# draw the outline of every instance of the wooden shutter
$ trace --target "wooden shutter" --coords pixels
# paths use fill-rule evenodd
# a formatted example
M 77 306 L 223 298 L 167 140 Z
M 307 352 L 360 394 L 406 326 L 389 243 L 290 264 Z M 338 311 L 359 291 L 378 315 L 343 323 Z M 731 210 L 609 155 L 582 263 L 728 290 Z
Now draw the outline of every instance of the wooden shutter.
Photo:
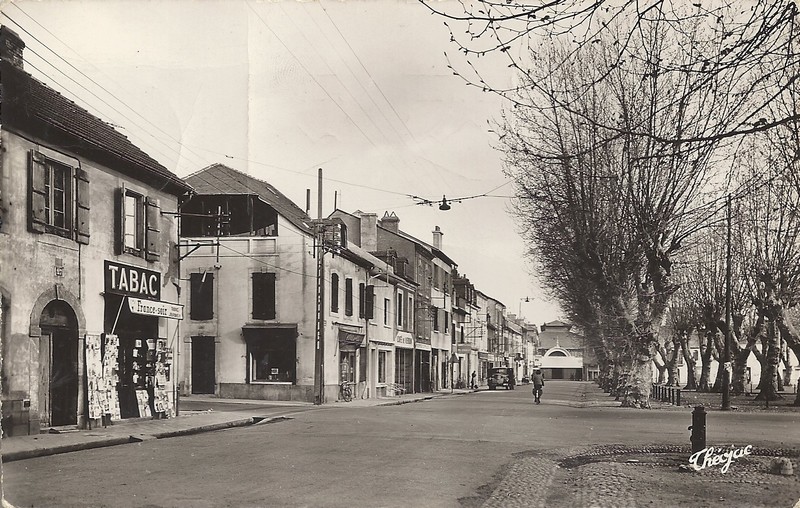
M 76 168 L 76 218 L 75 223 L 76 239 L 79 243 L 88 244 L 90 236 L 90 199 L 89 180 L 87 172 L 80 168 Z
M 265 299 L 264 304 L 266 319 L 276 319 L 276 273 L 265 273 Z
M 47 194 L 46 185 L 45 157 L 36 151 L 31 149 L 29 159 L 29 221 L 29 229 L 34 232 L 45 233 L 47 222 L 47 216 L 45 211 L 46 195 Z
M 125 195 L 126 191 L 124 185 L 116 190 L 115 201 L 115 217 L 114 240 L 115 254 L 120 255 L 125 252 Z
M 269 273 L 257 272 L 252 274 L 253 286 L 253 298 L 252 311 L 254 319 L 276 319 L 276 277 L 275 273 Z
M 345 316 L 352 316 L 353 310 L 353 288 L 352 279 L 346 277 L 345 282 Z
M 145 239 L 146 257 L 147 261 L 156 261 L 159 259 L 160 229 L 160 221 L 161 209 L 158 200 L 149 197 L 145 197 L 145 220 L 146 224 Z
M 338 312 L 339 298 L 339 278 L 338 274 L 334 273 L 331 276 L 331 312 Z
M 358 318 L 365 318 L 366 295 L 365 284 L 361 283 L 359 284 L 358 307 Z
M 373 285 L 367 285 L 365 292 L 365 306 L 364 317 L 369 320 L 374 319 L 374 308 L 375 294 Z

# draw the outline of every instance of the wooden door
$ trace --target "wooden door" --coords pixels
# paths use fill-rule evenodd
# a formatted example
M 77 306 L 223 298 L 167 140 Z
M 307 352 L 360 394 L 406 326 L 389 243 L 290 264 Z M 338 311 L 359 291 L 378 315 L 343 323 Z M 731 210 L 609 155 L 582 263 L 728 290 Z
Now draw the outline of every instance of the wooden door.
M 215 342 L 214 337 L 192 337 L 191 359 L 192 363 L 191 375 L 192 391 L 193 394 L 214 394 L 216 385 L 215 374 Z
M 41 426 L 51 426 L 50 391 L 51 363 L 51 354 L 52 334 L 43 332 L 40 337 L 39 344 L 39 408 L 40 422 Z

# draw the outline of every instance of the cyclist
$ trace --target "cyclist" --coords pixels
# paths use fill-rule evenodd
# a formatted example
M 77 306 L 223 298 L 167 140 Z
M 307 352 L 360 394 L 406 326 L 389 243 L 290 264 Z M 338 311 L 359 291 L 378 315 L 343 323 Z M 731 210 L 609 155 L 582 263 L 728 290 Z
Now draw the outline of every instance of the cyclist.
M 536 369 L 531 377 L 531 381 L 533 385 L 532 392 L 534 396 L 534 402 L 539 405 L 543 389 L 544 382 L 544 378 L 540 370 Z

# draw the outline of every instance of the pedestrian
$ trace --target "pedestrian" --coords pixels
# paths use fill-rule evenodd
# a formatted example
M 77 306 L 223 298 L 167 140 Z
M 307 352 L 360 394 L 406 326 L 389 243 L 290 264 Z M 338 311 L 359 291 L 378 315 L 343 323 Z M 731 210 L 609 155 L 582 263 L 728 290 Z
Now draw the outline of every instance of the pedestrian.
M 540 370 L 536 369 L 533 374 L 531 378 L 531 382 L 533 383 L 533 387 L 532 392 L 534 396 L 534 400 L 536 404 L 540 403 L 544 382 L 544 378 Z
M 477 379 L 477 375 L 475 371 L 474 370 L 471 376 L 471 389 L 478 389 Z

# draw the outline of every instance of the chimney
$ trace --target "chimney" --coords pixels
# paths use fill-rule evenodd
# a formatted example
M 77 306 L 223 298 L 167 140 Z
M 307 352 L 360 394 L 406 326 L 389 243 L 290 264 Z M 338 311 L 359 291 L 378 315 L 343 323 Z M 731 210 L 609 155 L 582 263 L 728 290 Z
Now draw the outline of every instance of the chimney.
M 361 247 L 368 252 L 373 252 L 378 250 L 377 243 L 377 214 L 371 213 L 359 213 L 360 223 Z
M 435 226 L 435 228 L 433 232 L 433 245 L 436 249 L 441 250 L 442 246 L 442 238 L 443 234 L 439 226 Z
M 26 45 L 14 31 L 3 25 L 0 28 L 0 59 L 8 62 L 13 66 L 21 70 L 23 69 L 23 51 Z
M 379 222 L 379 225 L 384 228 L 395 233 L 399 233 L 399 217 L 393 212 L 390 213 L 386 211 L 383 217 Z

